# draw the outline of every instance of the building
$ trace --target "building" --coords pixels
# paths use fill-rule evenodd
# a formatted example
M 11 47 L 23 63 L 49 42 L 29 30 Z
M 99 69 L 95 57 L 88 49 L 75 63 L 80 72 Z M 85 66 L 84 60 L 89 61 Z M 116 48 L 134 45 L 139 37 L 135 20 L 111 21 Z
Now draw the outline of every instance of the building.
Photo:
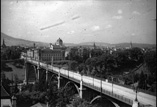
M 31 106 L 32 107 L 47 107 L 47 105 L 42 103 L 37 103 Z
M 40 61 L 47 62 L 49 63 L 50 62 L 53 60 L 53 61 L 57 61 L 64 60 L 65 56 L 65 51 L 61 50 L 53 50 L 49 48 L 45 48 L 47 49 L 40 49 L 39 52 L 39 57 Z
M 34 50 L 30 49 L 28 50 L 27 51 L 27 55 L 28 57 L 32 57 L 33 59 L 34 55 L 34 51 L 33 53 Z
M 40 50 L 36 49 L 34 51 L 34 58 L 35 60 L 39 60 L 39 51 Z
M 39 56 L 41 61 L 50 62 L 53 60 L 54 61 L 60 61 L 65 59 L 65 52 L 66 48 L 63 43 L 62 39 L 59 38 L 54 45 L 51 43 L 50 42 L 50 47 L 49 48 L 41 49 L 39 53 Z
M 51 42 L 50 45 L 50 49 L 55 50 L 64 50 L 65 52 L 66 48 L 63 43 L 62 39 L 59 38 L 53 46 Z
M 2 85 L 1 83 L 1 107 L 12 107 L 11 98 L 11 97 L 7 92 Z
M 32 58 L 36 60 L 39 60 L 43 62 L 50 63 L 51 63 L 53 59 L 53 61 L 57 61 L 64 60 L 65 58 L 65 52 L 66 48 L 63 43 L 63 41 L 59 38 L 53 46 L 50 42 L 50 47 L 44 48 L 35 49 L 35 47 L 34 45 L 34 49 L 31 49 L 27 50 L 27 56 Z

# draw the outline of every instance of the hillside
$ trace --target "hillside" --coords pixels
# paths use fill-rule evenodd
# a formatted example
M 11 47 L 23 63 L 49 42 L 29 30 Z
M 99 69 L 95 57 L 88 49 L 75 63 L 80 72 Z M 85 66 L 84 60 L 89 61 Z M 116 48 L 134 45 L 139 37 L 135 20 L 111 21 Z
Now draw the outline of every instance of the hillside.
M 34 42 L 37 46 L 47 46 L 48 48 L 49 44 L 50 43 L 38 42 L 32 41 L 16 38 L 12 37 L 5 34 L 1 32 L 1 44 L 3 43 L 3 39 L 5 39 L 5 42 L 7 46 L 13 46 L 17 45 L 24 46 L 33 46 Z M 101 42 L 95 42 L 96 47 L 97 46 L 104 47 L 129 47 L 130 45 L 130 43 L 125 43 L 113 44 Z M 67 46 L 71 46 L 69 47 L 77 46 L 81 46 L 88 47 L 93 46 L 94 42 L 83 42 L 78 44 L 70 43 L 64 43 L 66 47 Z M 148 47 L 148 48 L 152 47 L 156 47 L 156 45 L 154 44 L 147 44 L 133 43 L 133 45 L 132 43 L 133 47 Z M 62 41 L 64 42 L 64 40 Z
M 17 45 L 24 46 L 33 46 L 34 42 L 37 46 L 48 46 L 49 44 L 48 43 L 36 42 L 22 39 L 15 38 L 7 35 L 1 32 L 1 45 L 3 42 L 3 38 L 5 40 L 5 44 L 8 46 L 13 46 Z
M 156 47 L 156 45 L 154 44 L 146 44 L 136 43 L 132 43 L 132 47 L 137 47 L 144 48 L 148 47 L 146 48 Z M 117 44 L 113 44 L 117 47 L 129 47 L 130 45 L 130 43 L 121 43 Z
M 115 45 L 107 43 L 101 42 L 82 42 L 82 43 L 77 44 L 77 45 L 84 46 L 93 46 L 94 44 L 95 43 L 96 46 L 105 47 L 111 47 Z

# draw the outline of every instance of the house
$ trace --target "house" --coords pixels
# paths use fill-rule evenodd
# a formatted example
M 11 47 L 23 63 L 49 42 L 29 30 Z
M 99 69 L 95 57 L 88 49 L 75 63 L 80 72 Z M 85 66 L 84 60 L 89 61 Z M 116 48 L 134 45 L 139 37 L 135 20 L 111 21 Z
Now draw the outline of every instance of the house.
M 1 84 L 1 107 L 13 107 L 11 101 L 11 97 L 7 92 Z
M 31 106 L 32 107 L 47 107 L 46 104 L 41 103 L 37 103 Z

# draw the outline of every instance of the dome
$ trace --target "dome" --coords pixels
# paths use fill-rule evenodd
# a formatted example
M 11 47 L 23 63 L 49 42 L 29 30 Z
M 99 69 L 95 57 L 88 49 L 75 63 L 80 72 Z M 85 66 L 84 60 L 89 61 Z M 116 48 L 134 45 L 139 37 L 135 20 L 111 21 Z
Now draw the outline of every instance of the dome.
M 56 45 L 58 45 L 62 46 L 63 44 L 62 38 L 61 40 L 60 38 L 56 41 Z
M 62 42 L 62 39 L 59 38 L 57 41 L 58 42 Z

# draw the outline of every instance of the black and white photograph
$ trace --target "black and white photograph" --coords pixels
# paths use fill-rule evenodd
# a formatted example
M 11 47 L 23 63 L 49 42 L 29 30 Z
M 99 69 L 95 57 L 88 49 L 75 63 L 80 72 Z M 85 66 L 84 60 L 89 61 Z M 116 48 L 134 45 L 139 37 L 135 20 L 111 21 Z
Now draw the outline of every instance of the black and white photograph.
M 1 0 L 1 107 L 156 107 L 156 0 Z

